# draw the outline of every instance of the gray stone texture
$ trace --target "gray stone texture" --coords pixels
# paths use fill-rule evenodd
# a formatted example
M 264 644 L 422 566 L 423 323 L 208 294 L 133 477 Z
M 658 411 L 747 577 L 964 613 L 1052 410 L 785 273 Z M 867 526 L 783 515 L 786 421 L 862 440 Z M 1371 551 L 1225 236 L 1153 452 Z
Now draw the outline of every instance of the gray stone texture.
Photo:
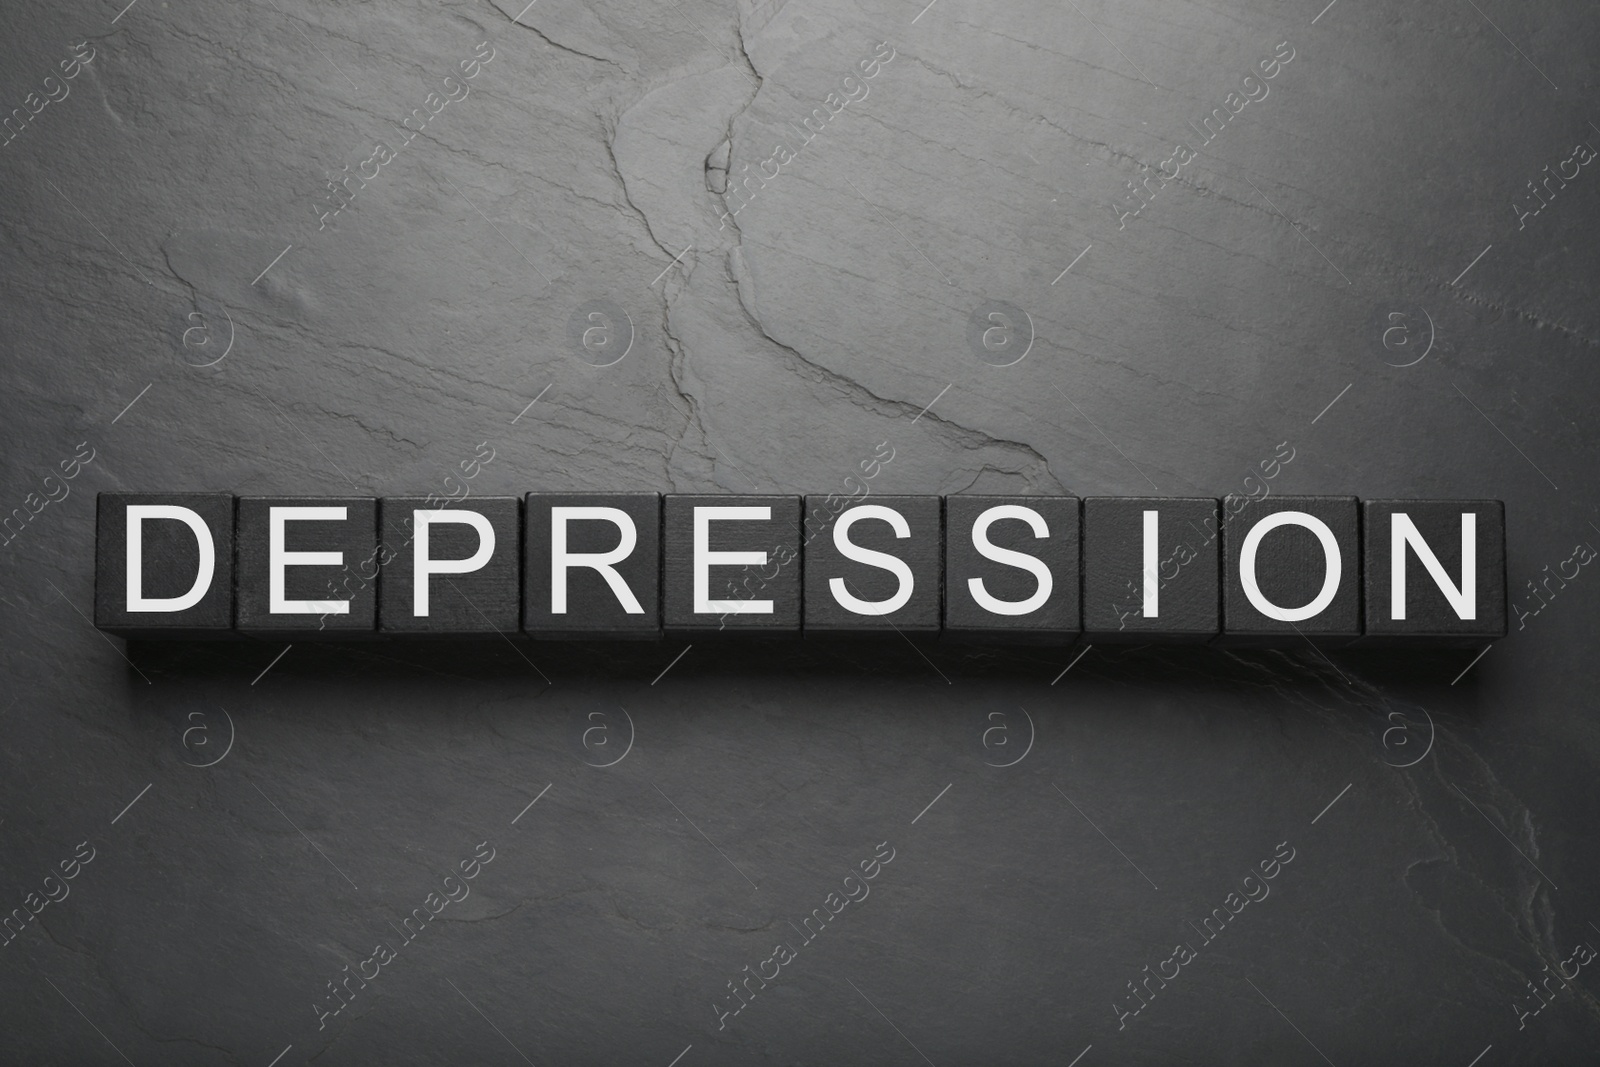
M 0 554 L 3 910 L 20 909 L 0 953 L 0 1062 L 52 1064 L 668 1064 L 1436 1063 L 1592 1063 L 1600 1006 L 1574 945 L 1598 944 L 1593 660 L 1600 587 L 1594 568 L 1600 177 L 1588 163 L 1600 14 L 1579 3 L 1108 3 L 546 0 L 370 3 L 9 0 L 0 11 L 0 108 L 20 131 L 0 146 L 4 547 Z M 601 491 L 887 494 L 1325 495 L 1506 501 L 1511 634 L 1489 652 L 1373 653 L 951 646 L 931 641 L 551 644 L 124 643 L 92 629 L 95 492 L 406 496 Z M 729 983 L 777 966 L 737 1015 Z M 736 217 L 719 195 L 767 168 Z M 806 943 L 800 922 L 818 908 L 832 918 Z

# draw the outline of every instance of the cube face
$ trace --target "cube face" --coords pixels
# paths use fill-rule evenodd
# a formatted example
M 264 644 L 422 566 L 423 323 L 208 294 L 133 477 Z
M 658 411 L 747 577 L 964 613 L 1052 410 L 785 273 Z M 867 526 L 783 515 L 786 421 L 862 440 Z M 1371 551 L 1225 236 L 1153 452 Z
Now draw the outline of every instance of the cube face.
M 801 627 L 800 534 L 801 499 L 796 496 L 671 495 L 663 499 L 663 623 L 667 634 L 686 636 L 742 634 L 795 635 Z
M 1504 507 L 1500 501 L 1358 500 L 1352 497 L 1196 498 L 1094 498 L 1007 496 L 774 496 L 563 493 L 475 499 L 439 509 L 436 497 L 328 498 L 102 493 L 97 500 L 95 626 L 129 638 L 202 637 L 235 631 L 296 637 L 429 634 L 485 637 L 520 629 L 543 638 L 655 638 L 662 635 L 943 633 L 954 638 L 1046 642 L 1216 642 L 1223 645 L 1386 644 L 1478 645 L 1506 635 L 1508 618 Z
M 940 629 L 942 612 L 942 500 L 936 496 L 873 496 L 852 503 L 806 545 L 804 565 L 806 633 L 936 633 Z M 826 506 L 826 496 L 806 497 L 806 511 Z
M 1286 496 L 1254 501 L 1223 520 L 1223 633 L 1218 643 L 1229 645 L 1278 646 L 1303 645 L 1306 640 L 1331 646 L 1350 642 L 1362 636 L 1359 503 L 1355 497 L 1306 497 Z
M 437 498 L 389 497 L 379 502 L 382 544 L 379 590 L 379 631 L 388 634 L 426 634 L 478 636 L 515 633 L 520 624 L 521 504 L 515 497 L 473 497 L 440 509 Z
M 234 627 L 234 497 L 230 494 L 100 494 L 97 499 L 95 594 L 95 625 L 126 637 L 200 637 L 228 635 Z
M 236 628 L 242 632 L 333 637 L 375 632 L 379 560 L 376 498 L 242 497 L 237 501 L 236 552 Z
M 655 493 L 624 494 L 527 494 L 525 505 L 522 628 L 530 634 L 548 639 L 593 637 L 654 638 L 661 636 L 661 496 Z
M 953 496 L 945 498 L 944 635 L 957 638 L 1071 642 L 1081 634 L 1080 601 L 1080 547 L 1081 503 L 1076 497 Z M 1032 563 L 1011 557 L 1012 552 L 1031 558 Z
M 1365 598 L 1365 644 L 1475 644 L 1505 636 L 1507 624 L 1504 507 L 1496 500 L 1459 501 L 1369 500 L 1363 503 Z M 1462 563 L 1469 535 L 1473 566 L 1464 573 Z
M 1220 632 L 1220 574 L 1219 501 L 1213 498 L 1085 498 L 1083 505 L 1083 605 L 1084 639 L 1093 642 L 1205 642 Z M 1151 581 L 1144 579 L 1148 563 Z

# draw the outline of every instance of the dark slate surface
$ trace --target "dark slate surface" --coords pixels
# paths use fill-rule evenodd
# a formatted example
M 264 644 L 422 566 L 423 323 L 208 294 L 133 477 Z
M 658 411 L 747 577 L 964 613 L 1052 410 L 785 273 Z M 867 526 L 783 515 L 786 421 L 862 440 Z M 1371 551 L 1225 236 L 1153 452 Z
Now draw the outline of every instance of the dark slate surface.
M 7 908 L 40 909 L 0 950 L 0 1061 L 61 1064 L 816 1063 L 1544 1064 L 1593 1062 L 1600 1012 L 1583 942 L 1600 945 L 1594 685 L 1597 251 L 1596 11 L 1579 3 L 990 2 L 354 3 L 16 0 L 0 9 L 3 109 L 27 128 L 0 146 L 4 320 L 3 774 L 0 840 Z M 276 643 L 127 647 L 91 628 L 96 491 L 298 496 L 623 491 L 861 494 L 1342 495 L 1505 500 L 1511 633 L 1492 649 L 1396 653 L 1123 648 L 966 650 L 931 641 L 432 645 Z M 740 1011 L 729 983 L 778 970 Z

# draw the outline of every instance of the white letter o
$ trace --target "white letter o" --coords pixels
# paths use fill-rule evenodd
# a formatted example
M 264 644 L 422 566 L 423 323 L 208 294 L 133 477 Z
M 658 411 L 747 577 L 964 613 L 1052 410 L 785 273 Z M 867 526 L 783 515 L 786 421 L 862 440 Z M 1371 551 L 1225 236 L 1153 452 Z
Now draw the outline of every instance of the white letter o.
M 1277 621 L 1293 623 L 1313 618 L 1325 609 L 1335 598 L 1342 575 L 1342 558 L 1337 540 L 1329 527 L 1321 520 L 1305 512 L 1283 511 L 1266 517 L 1248 532 L 1241 547 L 1240 582 L 1251 605 L 1262 614 Z M 1300 525 L 1315 534 L 1324 549 L 1326 564 L 1323 588 L 1310 603 L 1300 608 L 1281 608 L 1266 599 L 1259 587 L 1256 575 L 1256 555 L 1260 542 L 1266 533 L 1282 525 Z

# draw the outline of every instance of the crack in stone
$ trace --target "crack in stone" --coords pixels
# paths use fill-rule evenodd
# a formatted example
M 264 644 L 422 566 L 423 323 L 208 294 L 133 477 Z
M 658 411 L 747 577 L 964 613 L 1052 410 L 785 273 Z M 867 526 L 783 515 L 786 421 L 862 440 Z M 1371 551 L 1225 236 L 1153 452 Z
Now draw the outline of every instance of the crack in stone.
M 630 75 L 634 73 L 623 64 L 614 59 L 585 52 L 581 50 L 558 42 L 536 27 L 519 21 L 493 0 L 489 0 L 490 6 L 515 26 L 531 33 L 552 47 L 579 57 L 609 64 L 617 67 Z
M 1510 304 L 1500 304 L 1484 297 L 1478 297 L 1448 284 L 1436 283 L 1438 288 L 1444 293 L 1453 296 L 1463 303 L 1508 315 L 1516 321 L 1531 324 L 1535 330 L 1549 330 L 1590 348 L 1600 347 L 1600 340 L 1589 337 L 1575 329 L 1547 319 Z
M 1050 469 L 1048 458 L 1026 442 L 1008 440 L 962 424 L 930 410 L 925 410 L 914 402 L 882 396 L 849 376 L 821 364 L 776 337 L 757 316 L 746 298 L 746 287 L 743 279 L 744 271 L 735 269 L 739 307 L 749 325 L 774 347 L 810 371 L 814 380 L 832 386 L 846 399 L 864 409 L 879 415 L 900 416 L 919 413 L 933 425 L 941 427 L 965 450 L 974 451 L 989 445 L 1019 451 L 1043 468 L 1045 475 L 1061 489 L 1061 484 Z M 729 257 L 739 256 L 737 247 Z

